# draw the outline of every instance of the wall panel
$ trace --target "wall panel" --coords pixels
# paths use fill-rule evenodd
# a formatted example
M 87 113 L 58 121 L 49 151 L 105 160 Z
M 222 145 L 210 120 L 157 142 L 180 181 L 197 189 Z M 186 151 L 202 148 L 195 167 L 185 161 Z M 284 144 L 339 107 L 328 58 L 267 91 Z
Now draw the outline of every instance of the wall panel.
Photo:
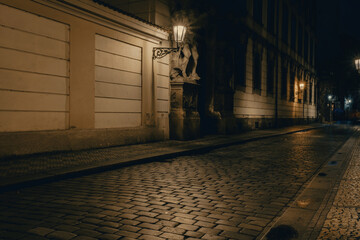
M 5 132 L 16 131 L 54 130 L 69 128 L 69 26 L 37 15 L 0 4 L 0 124 L 0 131 Z
M 141 126 L 142 87 L 141 76 L 141 70 L 142 66 L 141 57 L 142 52 L 141 48 L 123 42 L 99 35 L 95 35 L 95 128 L 110 128 L 133 127 Z

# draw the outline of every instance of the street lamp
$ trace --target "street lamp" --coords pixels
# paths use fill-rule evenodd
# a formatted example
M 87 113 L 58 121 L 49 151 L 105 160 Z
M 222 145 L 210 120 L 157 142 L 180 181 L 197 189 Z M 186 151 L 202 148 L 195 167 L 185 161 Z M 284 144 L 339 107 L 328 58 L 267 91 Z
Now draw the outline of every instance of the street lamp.
M 153 50 L 153 59 L 159 59 L 166 56 L 167 55 L 172 52 L 177 52 L 180 48 L 179 49 L 179 44 L 180 44 L 184 41 L 187 28 L 185 26 L 181 25 L 174 25 L 173 28 L 174 39 L 176 43 L 177 47 L 175 48 L 164 48 L 154 47 Z
M 305 84 L 302 80 L 299 84 L 300 91 L 301 91 L 300 93 L 302 98 L 303 106 L 303 118 L 305 121 L 305 116 L 304 105 L 305 105 L 304 92 Z
M 332 118 L 333 118 L 332 114 L 333 110 L 333 103 L 334 97 L 330 94 L 328 95 L 329 105 L 329 117 L 330 123 L 332 122 Z
M 299 86 L 301 91 L 303 91 L 305 87 L 305 86 L 304 82 L 300 82 Z
M 356 58 L 358 59 L 355 59 L 355 65 L 356 69 L 360 74 L 360 58 Z

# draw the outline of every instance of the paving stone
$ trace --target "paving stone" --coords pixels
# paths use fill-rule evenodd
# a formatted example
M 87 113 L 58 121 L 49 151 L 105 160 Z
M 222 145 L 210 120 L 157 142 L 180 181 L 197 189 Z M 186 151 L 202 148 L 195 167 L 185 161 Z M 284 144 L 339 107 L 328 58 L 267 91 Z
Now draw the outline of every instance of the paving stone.
M 225 231 L 233 232 L 237 232 L 240 231 L 241 228 L 230 226 L 226 225 L 222 225 L 220 224 L 218 225 L 214 228 L 219 229 Z
M 135 219 L 137 221 L 151 223 L 155 223 L 159 221 L 158 219 L 144 216 L 141 216 Z
M 225 231 L 221 233 L 221 236 L 223 236 L 227 238 L 234 239 L 249 240 L 253 240 L 254 238 L 255 237 L 246 234 L 231 232 Z
M 54 227 L 57 231 L 58 230 L 69 232 L 73 232 L 80 229 L 79 228 L 79 227 L 74 226 L 70 225 L 58 225 Z
M 138 232 L 139 233 L 140 233 L 144 235 L 158 236 L 159 235 L 163 232 L 161 231 L 159 231 L 147 229 L 143 229 Z
M 180 224 L 181 223 L 171 221 L 163 220 L 160 221 L 156 223 L 163 226 L 174 227 Z
M 142 228 L 138 227 L 137 227 L 129 225 L 123 225 L 121 228 L 121 230 L 124 230 L 132 232 L 137 232 Z
M 195 223 L 197 221 L 186 218 L 180 217 L 175 217 L 172 219 L 170 220 L 173 221 L 186 224 L 190 224 L 190 225 Z
M 192 231 L 186 231 L 184 235 L 188 237 L 196 238 L 200 238 L 206 233 Z M 188 239 L 187 237 L 186 239 Z
M 62 231 L 54 231 L 50 233 L 47 236 L 48 238 L 60 240 L 68 240 L 73 238 L 77 236 L 76 234 L 68 232 Z
M 203 233 L 207 233 L 211 235 L 217 235 L 223 231 L 219 229 L 209 228 L 201 227 L 203 228 L 201 228 L 198 230 L 196 231 Z
M 206 235 L 203 235 L 202 239 L 209 240 L 226 240 L 226 238 L 222 236 L 213 235 L 209 234 L 204 234 Z
M 164 226 L 160 224 L 159 223 L 159 222 L 155 224 L 147 223 L 142 223 L 138 225 L 138 227 L 143 228 L 155 230 L 158 230 L 162 228 Z
M 121 236 L 114 234 L 103 234 L 99 236 L 98 235 L 98 239 L 105 240 L 117 240 L 121 238 Z
M 164 238 L 161 238 L 156 236 L 148 235 L 142 235 L 138 238 L 144 240 L 164 240 Z
M 96 229 L 98 231 L 102 233 L 114 233 L 118 231 L 118 229 L 109 227 L 100 227 Z M 122 229 L 124 229 L 123 227 L 125 226 L 122 226 Z
M 78 236 L 72 239 L 73 240 L 96 240 L 99 238 L 94 238 L 86 236 Z
M 250 229 L 252 230 L 261 231 L 262 229 L 263 228 L 255 225 L 253 225 L 242 223 L 238 225 L 240 226 L 238 227 Z
M 119 230 L 121 231 L 117 232 L 117 236 L 118 235 L 125 237 L 128 237 L 135 238 L 135 239 L 139 237 L 141 235 L 137 233 L 136 233 L 123 230 Z
M 170 239 L 175 240 L 180 239 L 178 240 L 184 239 L 184 236 L 176 234 L 170 233 L 164 232 L 166 233 L 164 233 L 159 236 L 166 239 Z
M 160 230 L 163 232 L 173 233 L 176 234 L 180 235 L 184 234 L 186 230 L 185 229 L 169 227 L 164 227 Z
M 96 237 L 100 235 L 101 235 L 101 233 L 97 231 L 89 229 L 81 228 L 83 229 L 80 229 L 74 232 L 76 234 L 80 236 L 83 236 Z
M 201 221 L 197 221 L 194 225 L 198 226 L 203 227 L 211 228 L 215 226 L 215 224 L 208 222 Z
M 181 224 L 176 227 L 179 228 L 192 231 L 196 231 L 199 227 L 194 225 L 185 224 Z
M 29 232 L 34 234 L 42 236 L 46 236 L 48 234 L 54 231 L 54 229 L 52 229 L 41 227 L 35 227 L 37 228 L 30 229 Z

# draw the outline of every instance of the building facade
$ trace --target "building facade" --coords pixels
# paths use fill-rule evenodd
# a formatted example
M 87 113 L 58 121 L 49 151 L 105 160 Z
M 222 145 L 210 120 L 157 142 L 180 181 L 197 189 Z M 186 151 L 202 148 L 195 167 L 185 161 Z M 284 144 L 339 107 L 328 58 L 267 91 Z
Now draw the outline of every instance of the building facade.
M 167 139 L 169 135 L 169 63 L 167 58 L 152 61 L 152 48 L 161 46 L 161 42 L 168 39 L 168 33 L 155 25 L 130 15 L 112 9 L 90 0 L 71 0 L 67 1 L 31 0 L 16 1 L 0 0 L 0 147 L 0 157 L 12 155 L 43 152 L 86 149 Z
M 315 91 L 316 86 L 315 69 L 315 7 L 313 1 L 257 0 L 247 2 L 247 7 L 244 19 L 244 25 L 251 33 L 244 37 L 247 41 L 246 51 L 245 70 L 246 68 L 245 80 L 240 80 L 239 87 L 235 87 L 234 102 L 234 113 L 236 118 L 243 119 L 244 124 L 251 128 L 279 126 L 313 121 L 317 117 Z
M 12 155 L 53 151 L 76 150 L 146 142 L 171 138 L 188 139 L 211 133 L 234 133 L 249 129 L 266 128 L 314 121 L 317 117 L 316 102 L 314 5 L 311 0 L 298 1 L 290 0 L 191 1 L 147 0 L 26 0 L 20 1 L 0 0 L 0 20 L 1 24 L 0 49 L 0 157 Z M 169 29 L 180 21 L 188 27 L 186 40 L 179 51 L 160 59 L 153 59 L 153 48 L 174 46 Z

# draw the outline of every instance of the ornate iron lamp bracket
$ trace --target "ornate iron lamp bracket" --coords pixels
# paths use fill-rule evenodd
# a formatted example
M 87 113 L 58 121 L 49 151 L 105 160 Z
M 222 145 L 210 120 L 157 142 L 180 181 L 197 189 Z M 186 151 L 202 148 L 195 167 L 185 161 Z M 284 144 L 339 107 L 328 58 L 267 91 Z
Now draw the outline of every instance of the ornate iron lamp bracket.
M 176 52 L 180 49 L 178 48 L 162 48 L 154 47 L 153 50 L 153 60 L 155 59 L 159 59 L 164 57 L 172 52 Z

